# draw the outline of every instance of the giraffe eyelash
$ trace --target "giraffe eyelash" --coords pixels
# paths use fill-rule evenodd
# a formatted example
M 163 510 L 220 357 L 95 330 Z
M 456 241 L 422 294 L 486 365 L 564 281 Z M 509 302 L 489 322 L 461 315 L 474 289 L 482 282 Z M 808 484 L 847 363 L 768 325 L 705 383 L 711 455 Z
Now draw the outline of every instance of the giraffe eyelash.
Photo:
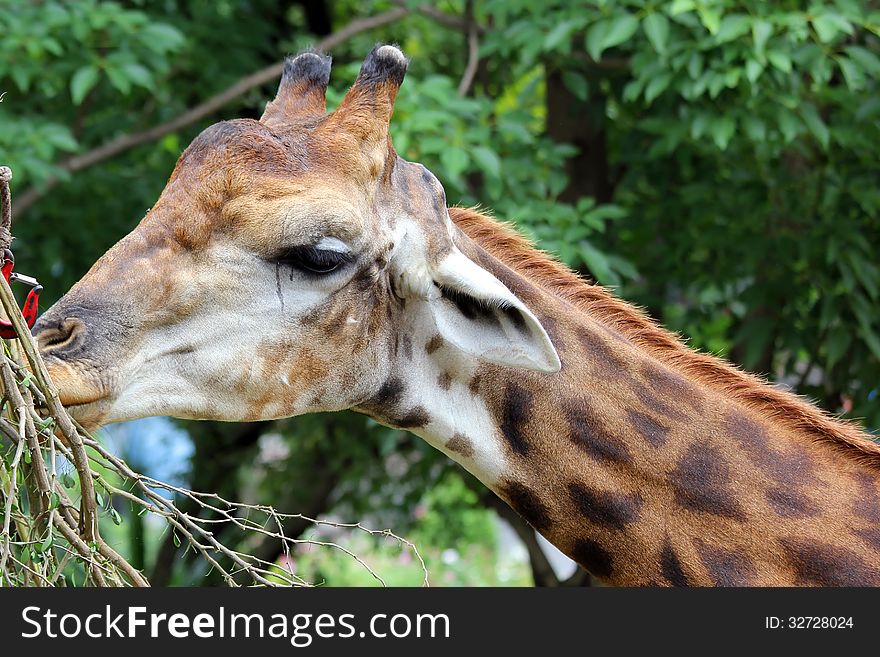
M 274 260 L 280 263 L 289 265 L 305 273 L 322 275 L 332 273 L 352 261 L 353 257 L 350 253 L 326 249 L 320 249 L 313 245 L 304 245 L 291 248 L 276 256 Z

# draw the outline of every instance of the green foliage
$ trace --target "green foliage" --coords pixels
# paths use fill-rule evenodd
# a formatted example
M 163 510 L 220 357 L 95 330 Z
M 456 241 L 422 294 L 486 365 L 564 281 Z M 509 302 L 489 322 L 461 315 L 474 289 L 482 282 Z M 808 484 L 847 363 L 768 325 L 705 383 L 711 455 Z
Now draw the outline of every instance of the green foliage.
M 158 80 L 170 72 L 173 55 L 178 54 L 185 42 L 183 34 L 171 25 L 151 19 L 146 13 L 99 1 L 27 3 L 4 0 L 0 5 L 0 79 L 12 81 L 12 89 L 4 87 L 6 104 L 0 106 L 0 153 L 16 155 L 16 173 L 38 184 L 60 172 L 53 164 L 63 153 L 78 151 L 81 140 L 73 134 L 83 117 L 83 110 L 97 104 L 112 103 L 118 95 L 136 97 L 136 102 L 143 102 L 144 95 L 133 93 L 136 88 L 155 94 Z M 19 110 L 26 100 L 28 113 Z
M 610 1 L 575 3 L 488 2 L 484 7 L 498 26 L 483 49 L 514 61 L 506 66 L 515 72 L 540 61 L 563 69 L 565 80 L 582 80 L 588 95 L 579 110 L 608 133 L 614 203 L 621 215 L 584 239 L 577 232 L 587 230 L 584 213 L 559 213 L 536 235 L 569 263 L 589 269 L 602 281 L 622 284 L 623 293 L 643 303 L 665 324 L 690 336 L 692 345 L 722 353 L 752 369 L 783 377 L 834 412 L 847 411 L 876 427 L 880 422 L 876 385 L 880 371 L 880 312 L 876 253 L 880 238 L 876 144 L 880 142 L 880 103 L 878 93 L 880 12 L 853 1 L 779 3 L 679 0 L 655 3 Z M 624 258 L 617 278 L 607 272 L 603 259 Z M 575 253 L 571 244 L 582 238 L 599 253 Z
M 450 204 L 479 205 L 510 221 L 573 267 L 642 304 L 665 325 L 688 336 L 691 344 L 784 380 L 828 409 L 864 419 L 868 427 L 880 426 L 880 270 L 876 256 L 880 239 L 880 89 L 880 13 L 870 4 L 844 0 L 764 3 L 753 0 L 580 0 L 484 0 L 473 4 L 480 33 L 480 65 L 468 95 L 456 91 L 468 56 L 464 35 L 417 13 L 387 27 L 358 35 L 335 49 L 329 104 L 337 104 L 364 54 L 377 41 L 399 42 L 412 60 L 391 125 L 394 144 L 404 157 L 424 163 L 443 181 Z M 107 247 L 132 228 L 157 197 L 182 148 L 205 126 L 222 118 L 259 116 L 275 85 L 250 92 L 200 123 L 65 178 L 58 164 L 117 137 L 171 119 L 244 76 L 315 41 L 301 6 L 284 9 L 268 0 L 209 2 L 20 2 L 0 1 L 0 158 L 16 170 L 16 194 L 62 174 L 63 184 L 32 207 L 16 228 L 18 268 L 47 282 L 47 301 L 67 289 Z M 254 499 L 286 500 L 280 507 L 299 508 L 328 471 L 337 479 L 327 505 L 345 517 L 369 517 L 375 525 L 411 530 L 432 546 L 464 546 L 492 533 L 473 496 L 446 459 L 409 435 L 383 429 L 357 415 L 300 418 L 276 426 L 288 456 L 255 465 L 256 449 L 225 465 L 223 484 Z M 200 436 L 201 427 L 191 429 L 198 445 L 191 481 L 210 481 L 213 447 L 228 428 Z M 333 26 L 391 8 L 391 2 L 333 2 Z M 441 10 L 462 16 L 466 3 L 455 0 Z M 347 568 L 341 564 L 308 565 L 315 572 Z M 494 558 L 490 547 L 470 561 Z M 430 509 L 420 520 L 413 517 L 414 508 Z

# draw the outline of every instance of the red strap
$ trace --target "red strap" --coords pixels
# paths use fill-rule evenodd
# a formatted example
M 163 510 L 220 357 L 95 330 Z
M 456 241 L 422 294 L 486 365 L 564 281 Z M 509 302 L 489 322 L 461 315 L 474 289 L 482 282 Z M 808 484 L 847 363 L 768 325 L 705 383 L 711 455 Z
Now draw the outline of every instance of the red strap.
M 22 314 L 28 328 L 32 328 L 35 323 L 38 310 L 39 294 L 42 290 L 42 286 L 34 279 L 27 278 L 23 279 L 12 276 L 12 270 L 14 266 L 14 256 L 10 250 L 6 249 L 3 254 L 2 266 L 0 266 L 0 272 L 8 283 L 14 280 L 20 280 L 33 286 L 29 293 L 22 308 Z M 11 322 L 4 320 L 0 320 L 0 338 L 9 339 L 14 339 L 17 335 Z

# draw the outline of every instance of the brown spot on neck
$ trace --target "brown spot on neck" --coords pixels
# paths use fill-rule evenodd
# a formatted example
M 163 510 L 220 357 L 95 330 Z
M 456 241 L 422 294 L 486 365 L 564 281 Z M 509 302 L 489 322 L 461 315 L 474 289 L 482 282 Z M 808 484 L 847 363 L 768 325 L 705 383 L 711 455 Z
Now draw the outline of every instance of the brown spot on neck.
M 788 518 L 804 518 L 814 516 L 819 513 L 820 510 L 816 503 L 800 490 L 783 487 L 775 487 L 768 490 L 765 495 L 767 500 L 771 507 L 778 515 Z
M 730 587 L 741 586 L 750 586 L 755 584 L 757 576 L 755 565 L 744 552 L 733 551 L 695 539 L 694 543 L 701 560 L 706 568 L 713 585 Z
M 642 377 L 655 392 L 663 398 L 689 407 L 693 412 L 698 413 L 702 411 L 704 399 L 703 393 L 694 385 L 667 367 L 645 360 L 640 368 Z
M 691 510 L 744 521 L 746 516 L 730 490 L 730 468 L 724 455 L 719 449 L 710 445 L 694 444 L 688 448 L 676 467 L 669 475 L 669 480 L 675 492 L 676 501 L 682 506 Z
M 656 448 L 662 447 L 666 444 L 669 430 L 665 425 L 646 414 L 632 409 L 627 409 L 628 420 L 643 438 L 651 445 Z
M 796 488 L 810 483 L 814 476 L 814 464 L 810 454 L 802 445 L 792 442 L 786 443 L 784 452 L 773 448 L 770 435 L 765 425 L 760 424 L 741 411 L 735 410 L 727 415 L 727 428 L 732 439 L 740 445 L 754 464 L 766 472 L 769 478 L 785 488 Z
M 629 369 L 627 362 L 615 352 L 607 333 L 587 325 L 578 325 L 575 329 L 580 345 L 584 349 L 586 358 L 591 368 L 592 374 L 598 376 L 606 376 L 617 373 L 618 374 Z
M 449 373 L 444 371 L 438 376 L 437 383 L 440 388 L 444 390 L 449 390 L 451 386 L 452 382 L 452 378 Z
M 570 551 L 570 556 L 577 562 L 592 574 L 597 577 L 604 578 L 610 577 L 614 571 L 613 558 L 611 554 L 596 541 L 588 538 L 580 538 L 575 541 Z
M 606 430 L 597 416 L 592 410 L 587 399 L 576 402 L 569 402 L 563 406 L 563 411 L 569 430 L 568 437 L 570 441 L 592 458 L 607 464 L 614 463 L 629 463 L 633 460 L 629 449 L 624 442 Z
M 533 527 L 539 531 L 548 529 L 551 524 L 549 509 L 539 498 L 535 492 L 528 487 L 518 482 L 509 482 L 499 487 L 498 494 Z
M 794 568 L 798 585 L 827 586 L 880 586 L 880 570 L 875 566 L 870 565 L 849 549 L 799 537 L 787 537 L 779 540 L 784 549 L 790 564 Z
M 474 449 L 471 440 L 462 434 L 457 432 L 456 432 L 446 444 L 446 448 L 450 451 L 455 452 L 465 457 L 469 458 L 474 455 Z
M 439 334 L 435 334 L 427 343 L 425 347 L 426 354 L 432 354 L 443 346 L 445 342 L 443 337 Z
M 534 401 L 534 396 L 532 392 L 514 383 L 509 383 L 505 392 L 501 414 L 500 428 L 507 443 L 514 452 L 522 456 L 527 455 L 530 450 L 526 426 L 531 417 Z
M 860 495 L 855 501 L 853 505 L 854 513 L 861 518 L 869 521 L 880 526 L 880 493 L 878 493 L 878 484 L 875 478 L 866 473 L 860 473 L 855 477 L 860 491 Z
M 675 587 L 689 586 L 689 581 L 687 576 L 684 571 L 680 561 L 667 535 L 665 539 L 660 555 L 660 565 L 663 576 L 668 584 Z
M 570 483 L 569 488 L 569 495 L 577 511 L 593 524 L 608 529 L 621 530 L 638 518 L 643 502 L 642 497 L 636 493 L 630 494 L 623 494 L 604 491 L 597 491 L 578 483 Z

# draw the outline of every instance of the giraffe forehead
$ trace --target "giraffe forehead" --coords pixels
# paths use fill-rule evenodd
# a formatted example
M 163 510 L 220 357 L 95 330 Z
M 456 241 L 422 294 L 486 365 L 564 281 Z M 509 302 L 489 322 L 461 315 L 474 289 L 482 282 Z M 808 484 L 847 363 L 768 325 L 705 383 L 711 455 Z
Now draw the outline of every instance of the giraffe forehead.
M 295 181 L 265 180 L 246 193 L 231 200 L 223 206 L 218 224 L 221 230 L 232 232 L 256 252 L 268 255 L 276 253 L 278 249 L 303 244 L 316 244 L 323 240 L 335 250 L 361 242 L 376 228 L 375 219 L 368 206 L 350 185 L 324 180 L 319 176 L 307 176 Z

